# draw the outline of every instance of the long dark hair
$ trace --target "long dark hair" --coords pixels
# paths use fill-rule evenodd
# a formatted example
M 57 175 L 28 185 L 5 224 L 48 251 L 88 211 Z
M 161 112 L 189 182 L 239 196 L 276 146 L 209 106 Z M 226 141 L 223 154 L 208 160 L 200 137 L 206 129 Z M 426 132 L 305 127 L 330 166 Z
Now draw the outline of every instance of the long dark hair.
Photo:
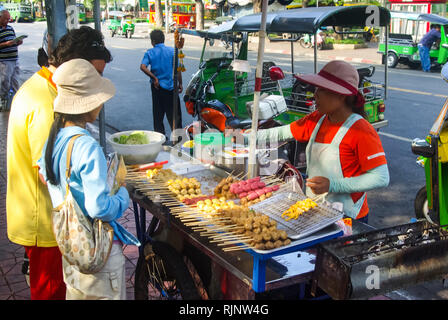
M 86 114 L 70 114 L 54 113 L 55 117 L 49 133 L 45 155 L 45 164 L 46 168 L 47 180 L 53 185 L 59 185 L 60 183 L 57 178 L 56 174 L 53 170 L 53 154 L 54 146 L 56 139 L 59 130 L 63 128 L 68 121 L 72 122 L 76 124 L 81 124 L 85 123 L 85 118 Z

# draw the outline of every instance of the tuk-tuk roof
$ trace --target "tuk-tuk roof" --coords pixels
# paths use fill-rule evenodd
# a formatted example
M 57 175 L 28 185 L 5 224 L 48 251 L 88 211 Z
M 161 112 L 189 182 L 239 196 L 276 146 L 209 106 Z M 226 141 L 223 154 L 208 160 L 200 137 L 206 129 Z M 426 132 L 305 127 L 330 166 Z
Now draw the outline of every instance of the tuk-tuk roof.
M 424 21 L 436 24 L 444 25 L 448 25 L 448 19 L 438 15 L 434 14 L 421 13 L 409 12 L 401 12 L 391 11 L 390 14 L 391 14 L 391 18 L 397 18 L 410 20 L 417 21 Z
M 365 10 L 370 6 L 364 5 L 357 6 L 318 7 L 301 8 L 267 13 L 266 22 L 266 32 L 272 32 L 295 33 L 314 33 L 322 26 L 340 26 L 344 27 L 361 26 L 365 26 L 366 22 L 372 13 Z M 260 30 L 261 18 L 261 13 L 241 17 L 235 21 L 231 31 L 250 32 L 256 32 Z M 380 16 L 379 26 L 387 26 L 390 22 L 390 15 L 389 10 L 383 7 L 378 7 Z
M 241 39 L 233 36 L 232 33 L 233 33 L 232 28 L 236 20 L 232 20 L 223 23 L 220 25 L 212 27 L 205 31 L 197 30 L 181 29 L 180 32 L 186 34 L 197 36 L 207 39 L 226 39 L 237 42 Z

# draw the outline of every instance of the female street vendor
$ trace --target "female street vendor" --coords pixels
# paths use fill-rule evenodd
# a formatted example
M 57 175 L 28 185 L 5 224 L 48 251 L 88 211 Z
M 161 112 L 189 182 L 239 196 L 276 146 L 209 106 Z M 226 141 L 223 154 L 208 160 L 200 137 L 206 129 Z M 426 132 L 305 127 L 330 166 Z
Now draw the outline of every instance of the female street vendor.
M 300 80 L 316 87 L 315 96 L 316 111 L 286 126 L 257 131 L 257 141 L 278 141 L 292 139 L 302 142 L 308 142 L 306 150 L 307 168 L 306 195 L 310 197 L 328 192 L 325 199 L 330 202 L 342 202 L 345 215 L 367 223 L 368 208 L 366 196 L 366 191 L 387 186 L 389 182 L 389 175 L 386 158 L 378 134 L 368 121 L 364 119 L 364 98 L 358 90 L 359 75 L 356 69 L 346 62 L 334 60 L 326 64 L 318 74 L 298 76 Z

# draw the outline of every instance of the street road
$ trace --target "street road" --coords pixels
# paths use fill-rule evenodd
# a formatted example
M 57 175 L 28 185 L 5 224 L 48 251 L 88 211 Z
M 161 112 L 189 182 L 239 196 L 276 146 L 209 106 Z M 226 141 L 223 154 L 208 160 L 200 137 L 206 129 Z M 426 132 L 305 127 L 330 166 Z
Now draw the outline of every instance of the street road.
M 368 193 L 370 211 L 369 222 L 376 227 L 385 227 L 409 222 L 414 215 L 414 198 L 417 192 L 424 184 L 424 170 L 415 164 L 416 156 L 411 153 L 411 140 L 416 137 L 424 138 L 427 134 L 448 95 L 448 84 L 441 79 L 440 74 L 432 73 L 428 74 L 405 67 L 390 70 L 388 97 L 386 101 L 386 117 L 390 124 L 379 132 L 387 156 L 391 179 L 389 187 Z M 137 34 L 131 39 L 117 36 L 111 39 L 109 32 L 105 32 L 105 41 L 113 56 L 113 60 L 106 68 L 104 76 L 111 79 L 117 88 L 117 94 L 105 107 L 107 131 L 112 133 L 114 130 L 153 129 L 149 78 L 138 69 L 144 53 L 151 45 L 149 39 Z M 43 32 L 47 26 L 44 22 L 31 23 L 12 23 L 17 35 L 25 34 L 29 35 L 19 50 L 20 62 L 24 79 L 28 77 L 38 69 L 36 58 L 38 49 L 41 45 Z M 410 291 L 395 292 L 399 298 L 444 299 L 448 298 L 448 292 L 441 287 L 440 280 L 427 286 L 420 286 Z M 184 60 L 187 70 L 183 75 L 185 88 L 192 74 L 197 68 L 202 47 L 200 40 L 187 40 L 184 52 L 186 56 Z M 274 61 L 286 71 L 290 70 L 290 61 L 289 56 L 265 53 L 265 61 Z M 300 58 L 297 53 L 295 72 L 306 73 L 313 73 L 313 62 L 308 58 Z M 374 81 L 384 81 L 384 66 L 377 66 Z M 193 119 L 186 112 L 182 101 L 183 125 L 190 123 Z M 251 65 L 256 66 L 256 52 L 250 52 Z M 167 45 L 173 45 L 172 35 L 167 38 Z M 325 62 L 318 64 L 319 70 Z M 164 127 L 169 128 L 167 122 Z

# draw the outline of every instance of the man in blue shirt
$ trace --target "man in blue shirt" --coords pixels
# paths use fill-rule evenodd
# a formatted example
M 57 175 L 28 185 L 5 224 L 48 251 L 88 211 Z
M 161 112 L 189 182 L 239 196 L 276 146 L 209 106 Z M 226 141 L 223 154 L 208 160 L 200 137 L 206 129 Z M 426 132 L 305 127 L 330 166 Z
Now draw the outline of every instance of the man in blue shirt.
M 419 54 L 423 71 L 426 72 L 430 72 L 431 63 L 430 58 L 430 50 L 434 42 L 441 40 L 441 29 L 440 25 L 432 25 L 430 30 L 420 41 L 418 45 Z
M 174 64 L 174 48 L 165 46 L 164 43 L 165 38 L 162 31 L 155 29 L 150 33 L 150 37 L 153 48 L 148 50 L 143 57 L 140 68 L 151 80 L 151 86 L 153 109 L 154 130 L 165 135 L 165 129 L 163 123 L 164 117 L 166 112 L 167 119 L 172 131 L 173 129 L 173 114 L 174 94 L 177 96 L 176 128 L 182 128 L 182 123 L 180 105 L 180 100 L 177 93 L 174 92 L 173 70 Z M 180 94 L 183 88 L 181 72 L 178 72 L 178 90 Z M 148 66 L 151 66 L 149 70 Z

